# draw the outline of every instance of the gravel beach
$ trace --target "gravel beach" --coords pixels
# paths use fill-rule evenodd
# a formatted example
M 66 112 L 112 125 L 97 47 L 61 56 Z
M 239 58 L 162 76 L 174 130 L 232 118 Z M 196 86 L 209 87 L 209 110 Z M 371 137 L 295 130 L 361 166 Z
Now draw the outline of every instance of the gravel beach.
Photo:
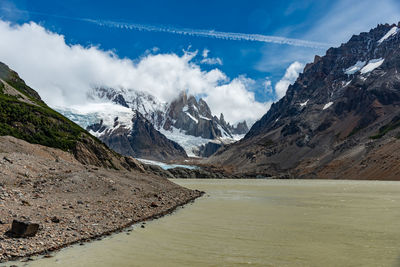
M 136 171 L 130 171 L 112 170 L 81 164 L 70 154 L 59 150 L 32 144 L 10 137 L 0 137 L 0 262 L 28 256 L 47 253 L 75 243 L 92 240 L 119 230 L 138 222 L 158 217 L 169 213 L 177 207 L 185 204 L 201 196 L 203 192 L 187 189 L 177 185 L 164 178 L 147 173 Z M 39 231 L 34 237 L 16 238 L 9 233 L 13 220 L 29 221 L 39 224 Z

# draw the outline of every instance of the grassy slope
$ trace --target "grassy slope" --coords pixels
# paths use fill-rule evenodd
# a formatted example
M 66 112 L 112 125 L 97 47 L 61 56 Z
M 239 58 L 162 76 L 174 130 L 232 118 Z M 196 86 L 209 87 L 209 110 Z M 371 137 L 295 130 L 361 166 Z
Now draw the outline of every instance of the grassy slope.
M 0 135 L 10 135 L 27 141 L 33 143 L 61 149 L 66 151 L 70 151 L 74 148 L 79 137 L 83 133 L 87 133 L 84 129 L 50 108 L 42 101 L 36 91 L 27 86 L 23 80 L 19 78 L 18 74 L 12 71 L 5 65 L 0 62 L 0 78 L 26 96 L 37 105 L 33 105 L 20 101 L 17 97 L 4 94 L 4 86 L 1 82 L 0 89 Z
M 142 171 L 140 164 L 133 159 L 128 157 L 124 157 L 111 150 L 97 138 L 90 135 L 87 131 L 46 105 L 41 99 L 38 93 L 31 88 L 19 77 L 17 73 L 11 70 L 4 64 L 0 62 L 0 79 L 4 81 L 29 99 L 33 104 L 22 101 L 21 96 L 12 96 L 5 93 L 4 83 L 0 82 L 0 136 L 9 135 L 26 141 L 30 143 L 37 144 L 60 149 L 72 153 L 77 160 L 83 164 L 88 164 L 106 168 L 131 170 L 134 169 Z

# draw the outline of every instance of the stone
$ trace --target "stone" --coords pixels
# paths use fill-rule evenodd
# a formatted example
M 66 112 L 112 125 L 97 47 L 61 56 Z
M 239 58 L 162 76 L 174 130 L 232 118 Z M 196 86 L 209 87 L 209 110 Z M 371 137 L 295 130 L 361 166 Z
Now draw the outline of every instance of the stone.
M 60 221 L 61 220 L 57 217 L 55 216 L 51 218 L 51 221 L 54 223 L 59 223 Z
M 39 225 L 40 224 L 27 221 L 25 221 L 13 220 L 12 225 L 11 232 L 14 236 L 19 237 L 30 237 L 35 236 L 39 229 Z

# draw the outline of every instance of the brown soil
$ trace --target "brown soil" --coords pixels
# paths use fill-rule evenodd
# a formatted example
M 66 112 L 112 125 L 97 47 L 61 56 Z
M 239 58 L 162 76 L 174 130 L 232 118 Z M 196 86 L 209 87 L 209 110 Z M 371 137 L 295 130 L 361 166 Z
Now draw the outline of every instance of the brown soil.
M 202 195 L 203 192 L 186 189 L 158 176 L 132 171 L 123 171 L 111 170 L 88 165 L 83 165 L 76 161 L 72 155 L 63 151 L 29 143 L 12 137 L 0 137 L 0 262 L 21 257 L 29 256 L 59 249 L 67 245 L 95 238 L 121 229 L 137 222 L 163 215 L 184 204 Z M 12 238 L 6 234 L 15 218 L 40 223 L 40 230 L 35 237 L 23 238 Z M 60 222 L 51 222 L 55 216 Z

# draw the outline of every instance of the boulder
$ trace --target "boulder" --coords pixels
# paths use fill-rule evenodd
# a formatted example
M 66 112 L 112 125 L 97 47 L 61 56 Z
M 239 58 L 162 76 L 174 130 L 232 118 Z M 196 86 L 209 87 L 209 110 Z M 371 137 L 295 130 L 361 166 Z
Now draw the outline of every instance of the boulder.
M 39 225 L 40 224 L 27 221 L 24 221 L 14 220 L 13 219 L 11 232 L 14 236 L 19 237 L 30 237 L 35 236 L 39 229 Z

